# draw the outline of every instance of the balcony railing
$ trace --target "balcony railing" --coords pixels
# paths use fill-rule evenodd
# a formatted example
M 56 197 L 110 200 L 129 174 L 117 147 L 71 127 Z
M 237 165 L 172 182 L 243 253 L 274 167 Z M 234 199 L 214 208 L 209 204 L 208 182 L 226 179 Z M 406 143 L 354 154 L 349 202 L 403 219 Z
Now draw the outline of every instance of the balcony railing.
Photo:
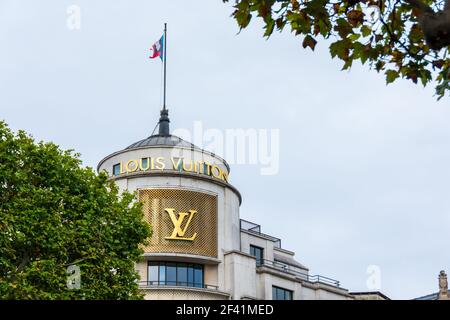
M 291 266 L 275 261 L 267 260 L 266 259 L 257 261 L 257 267 L 267 266 L 274 269 L 292 274 L 301 279 L 313 283 L 320 283 L 329 285 L 337 287 L 340 287 L 340 282 L 334 279 L 319 275 L 310 275 L 306 273 L 299 271 Z
M 274 242 L 274 246 L 277 248 L 281 248 L 281 239 L 265 234 L 261 232 L 261 226 L 252 222 L 242 219 L 240 219 L 240 229 L 243 230 L 262 236 L 269 239 Z
M 139 283 L 139 287 L 141 288 L 156 287 L 184 287 L 201 289 L 218 290 L 218 286 L 214 285 L 197 283 L 188 282 L 166 281 L 140 281 Z

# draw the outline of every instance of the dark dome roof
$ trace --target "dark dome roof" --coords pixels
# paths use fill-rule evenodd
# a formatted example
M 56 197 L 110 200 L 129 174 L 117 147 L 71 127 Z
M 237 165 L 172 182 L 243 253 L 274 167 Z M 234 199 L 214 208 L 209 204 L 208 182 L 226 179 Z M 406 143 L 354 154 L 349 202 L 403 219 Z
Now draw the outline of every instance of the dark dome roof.
M 212 155 L 212 156 L 220 159 L 224 164 L 230 172 L 230 168 L 227 162 L 222 158 L 211 152 L 205 150 L 177 136 L 173 135 L 163 135 L 157 134 L 136 142 L 125 148 L 124 150 L 128 150 L 148 147 L 155 146 L 161 146 L 178 147 L 185 148 L 198 151 Z
M 175 146 L 197 150 L 202 151 L 202 149 L 187 141 L 180 138 L 174 135 L 161 135 L 153 135 L 149 137 L 142 140 L 136 142 L 125 148 L 125 150 L 153 146 L 171 146 L 171 147 Z

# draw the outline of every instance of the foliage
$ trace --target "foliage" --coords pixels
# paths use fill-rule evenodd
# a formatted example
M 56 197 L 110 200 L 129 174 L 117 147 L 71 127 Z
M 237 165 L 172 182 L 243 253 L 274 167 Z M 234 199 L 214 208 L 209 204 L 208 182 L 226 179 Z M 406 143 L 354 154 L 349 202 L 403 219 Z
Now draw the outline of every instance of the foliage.
M 144 222 L 140 204 L 134 201 L 134 195 L 126 192 L 119 197 L 118 189 L 105 173 L 95 174 L 92 169 L 82 167 L 78 155 L 70 151 L 62 151 L 53 143 L 36 142 L 22 130 L 14 135 L 4 122 L 0 122 L 0 299 L 141 299 L 134 264 L 142 254 L 139 244 L 144 242 L 150 234 L 150 227 Z M 81 288 L 69 290 L 67 283 L 68 276 L 67 269 L 71 265 L 79 266 L 81 273 Z
M 425 0 L 423 3 L 417 0 L 273 0 L 235 0 L 235 10 L 232 15 L 242 30 L 248 26 L 253 16 L 260 17 L 264 24 L 264 36 L 269 37 L 275 29 L 281 32 L 287 25 L 295 35 L 302 37 L 302 46 L 314 50 L 319 39 L 328 39 L 330 55 L 343 61 L 343 70 L 350 68 L 355 60 L 364 64 L 368 64 L 370 68 L 385 74 L 387 84 L 399 78 L 406 78 L 415 83 L 419 81 L 424 86 L 433 81 L 436 86 L 436 93 L 439 100 L 450 90 L 450 69 L 449 46 L 435 50 L 431 49 L 424 36 L 419 17 L 423 17 L 422 5 L 432 12 L 431 7 L 440 17 L 445 4 L 443 0 Z M 449 4 L 445 7 L 446 19 L 450 18 Z M 437 36 L 444 34 L 450 38 L 450 30 L 446 29 Z M 378 11 L 369 10 L 374 8 Z

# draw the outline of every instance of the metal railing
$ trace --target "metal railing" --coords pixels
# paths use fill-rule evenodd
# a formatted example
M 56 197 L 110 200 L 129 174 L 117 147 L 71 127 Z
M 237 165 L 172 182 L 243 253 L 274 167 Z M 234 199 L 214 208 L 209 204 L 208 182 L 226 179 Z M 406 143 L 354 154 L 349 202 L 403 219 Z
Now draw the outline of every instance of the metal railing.
M 281 271 L 285 272 L 290 273 L 303 280 L 313 283 L 320 283 L 329 285 L 337 287 L 340 287 L 340 282 L 334 279 L 319 275 L 310 275 L 293 268 L 293 267 L 286 264 L 274 261 L 264 259 L 257 261 L 257 267 L 261 267 L 264 266 L 272 268 Z
M 141 288 L 154 287 L 185 287 L 199 289 L 203 289 L 218 290 L 218 286 L 214 285 L 199 283 L 188 282 L 170 281 L 140 281 L 139 283 L 139 287 Z
M 240 219 L 240 229 L 243 230 L 262 236 L 269 239 L 274 242 L 274 246 L 277 248 L 281 248 L 281 239 L 265 234 L 261 232 L 261 226 L 252 222 L 242 219 Z

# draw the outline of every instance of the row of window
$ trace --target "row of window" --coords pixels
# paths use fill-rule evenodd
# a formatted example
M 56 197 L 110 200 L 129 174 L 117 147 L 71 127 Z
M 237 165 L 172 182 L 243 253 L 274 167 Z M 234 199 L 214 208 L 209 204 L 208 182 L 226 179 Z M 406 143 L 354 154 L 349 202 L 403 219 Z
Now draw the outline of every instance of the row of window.
M 202 265 L 195 264 L 168 262 L 148 262 L 148 285 L 155 285 L 182 286 L 204 288 L 204 271 Z M 274 286 L 272 288 L 272 300 L 292 300 L 293 296 L 293 292 L 289 290 Z
M 181 263 L 171 262 L 154 262 L 148 261 L 148 285 L 155 285 L 182 286 L 204 288 L 204 273 L 203 266 L 198 264 Z

